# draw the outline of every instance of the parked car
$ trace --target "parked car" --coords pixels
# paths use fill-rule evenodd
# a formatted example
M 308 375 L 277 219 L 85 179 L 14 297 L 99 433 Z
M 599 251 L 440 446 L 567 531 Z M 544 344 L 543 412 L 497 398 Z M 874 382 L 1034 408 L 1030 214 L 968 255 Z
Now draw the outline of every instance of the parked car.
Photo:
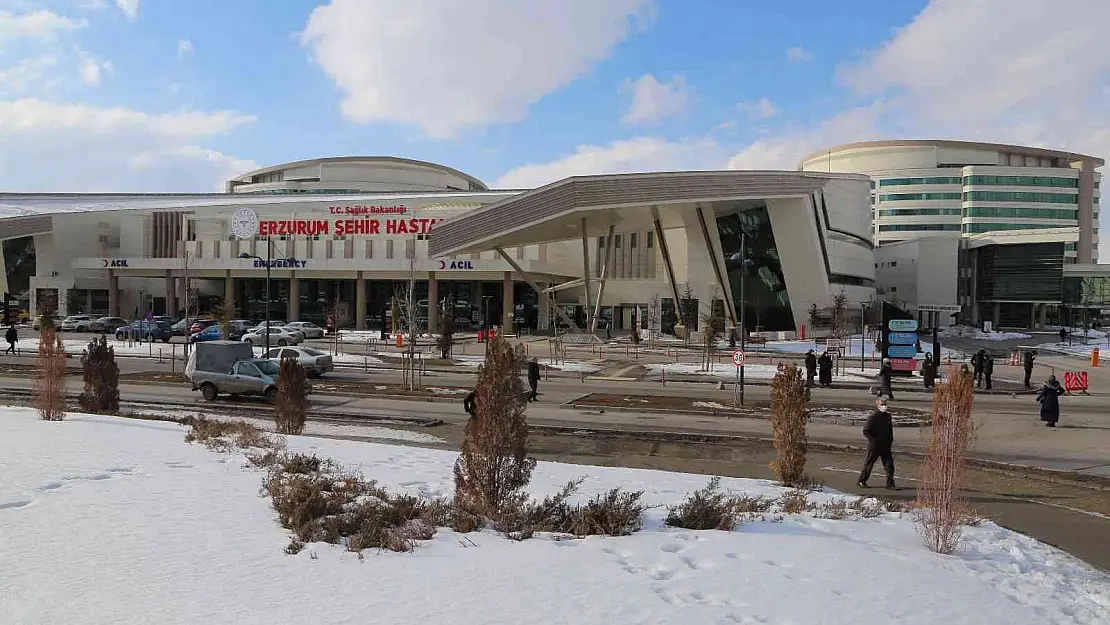
M 296 339 L 296 343 L 302 343 L 305 339 L 305 333 L 293 328 L 289 328 L 287 322 L 280 320 L 270 320 L 267 326 L 267 322 L 263 322 L 259 324 L 249 332 L 260 334 L 264 334 L 263 329 L 268 327 L 273 328 L 283 329 L 295 335 Z
M 272 402 L 276 399 L 277 364 L 271 360 L 253 359 L 253 348 L 241 342 L 216 341 L 198 344 L 185 369 L 185 375 L 192 385 L 192 390 L 200 390 L 205 400 L 213 402 L 221 392 L 236 395 L 260 395 Z
M 232 320 L 228 322 L 228 340 L 240 340 L 249 330 L 257 325 L 253 321 L 247 320 Z
M 278 347 L 265 353 L 264 358 L 278 362 L 284 358 L 295 358 L 305 370 L 307 375 L 317 377 L 334 370 L 333 360 L 331 355 L 316 349 L 305 347 Z
M 174 336 L 185 336 L 194 319 L 186 318 L 171 324 L 171 331 Z
M 219 323 L 216 319 L 205 319 L 196 319 L 189 327 L 188 333 L 189 335 L 197 333 L 212 325 Z
M 127 325 L 127 321 L 120 317 L 101 317 L 90 323 L 90 331 L 107 334 L 115 333 L 117 329 L 122 326 Z
M 194 343 L 221 340 L 223 337 L 219 324 L 213 324 L 199 332 L 191 334 L 187 339 L 189 343 Z
M 165 323 L 171 327 L 176 324 L 177 320 L 175 317 L 168 315 L 157 315 L 152 318 L 153 322 L 154 321 Z
M 91 315 L 70 315 L 63 320 L 59 327 L 60 330 L 65 331 L 88 332 L 94 319 Z
M 266 334 L 269 333 L 269 344 L 283 347 L 289 345 L 295 345 L 299 343 L 299 334 L 287 331 L 282 328 L 273 327 L 266 330 L 260 330 L 256 328 L 247 333 L 242 336 L 241 341 L 253 345 L 266 345 Z
M 165 343 L 169 343 L 172 333 L 169 325 L 153 321 L 147 321 L 143 320 L 133 322 L 116 329 L 115 334 L 117 340 L 128 340 L 151 341 L 160 340 Z
M 32 323 L 32 329 L 37 331 L 41 329 L 42 314 L 38 316 L 36 316 Z M 52 316 L 54 328 L 59 328 L 63 322 L 64 318 L 58 315 Z
M 317 339 L 324 338 L 325 334 L 324 329 L 311 322 L 291 322 L 282 327 L 288 330 L 295 330 L 301 332 L 305 339 Z

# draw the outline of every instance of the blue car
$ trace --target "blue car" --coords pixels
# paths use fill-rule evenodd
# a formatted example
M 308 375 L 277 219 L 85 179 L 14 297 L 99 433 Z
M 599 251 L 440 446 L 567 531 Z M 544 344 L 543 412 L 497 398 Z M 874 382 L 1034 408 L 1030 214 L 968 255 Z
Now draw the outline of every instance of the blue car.
M 188 337 L 188 341 L 191 343 L 219 340 L 222 338 L 221 328 L 218 323 L 209 326 L 201 331 L 192 334 Z
M 160 340 L 165 343 L 169 342 L 172 336 L 172 332 L 169 325 L 163 322 L 151 321 L 144 321 L 135 321 L 117 328 L 115 333 L 117 340 L 143 340 L 152 342 L 156 340 Z

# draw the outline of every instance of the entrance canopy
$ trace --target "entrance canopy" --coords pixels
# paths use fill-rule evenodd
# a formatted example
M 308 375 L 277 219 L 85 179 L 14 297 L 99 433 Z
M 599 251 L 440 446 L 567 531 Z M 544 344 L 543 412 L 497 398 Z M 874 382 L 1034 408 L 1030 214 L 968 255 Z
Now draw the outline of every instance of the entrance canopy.
M 803 197 L 818 191 L 833 179 L 867 180 L 866 176 L 795 171 L 705 171 L 650 173 L 572 177 L 473 211 L 438 225 L 429 243 L 429 253 L 434 256 L 479 252 L 520 245 L 558 242 L 581 237 L 602 236 L 613 226 L 620 230 L 651 230 L 654 225 L 651 207 L 658 209 L 660 226 L 665 229 L 683 227 L 683 213 L 691 213 L 698 204 L 735 211 L 735 201 Z

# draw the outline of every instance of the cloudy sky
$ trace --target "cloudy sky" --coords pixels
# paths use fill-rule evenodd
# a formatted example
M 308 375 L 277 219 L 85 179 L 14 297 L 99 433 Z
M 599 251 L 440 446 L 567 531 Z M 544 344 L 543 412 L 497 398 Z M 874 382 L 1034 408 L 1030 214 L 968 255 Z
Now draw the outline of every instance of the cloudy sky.
M 502 188 L 532 187 L 572 174 L 696 168 L 795 168 L 802 155 L 824 145 L 886 137 L 979 139 L 1110 155 L 1110 55 L 1105 40 L 1110 0 L 794 0 L 790 2 L 691 0 L 0 0 L 0 191 L 212 191 L 229 176 L 258 166 L 299 159 L 347 154 L 394 155 L 445 163 Z

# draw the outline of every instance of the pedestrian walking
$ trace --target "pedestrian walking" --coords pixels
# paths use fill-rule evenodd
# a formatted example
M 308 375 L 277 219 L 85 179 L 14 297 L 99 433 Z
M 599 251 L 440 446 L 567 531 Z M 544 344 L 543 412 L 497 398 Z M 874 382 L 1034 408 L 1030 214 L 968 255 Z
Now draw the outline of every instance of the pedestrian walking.
M 472 390 L 463 400 L 464 406 L 464 410 L 472 417 L 477 417 L 476 408 L 476 391 Z
M 1060 342 L 1062 343 L 1066 342 L 1068 337 L 1068 330 L 1063 327 L 1059 330 Z
M 924 382 L 924 387 L 927 389 L 931 389 L 934 387 L 937 370 L 937 366 L 932 357 L 932 354 L 926 352 L 922 367 L 922 374 Z
M 528 398 L 529 403 L 538 401 L 538 383 L 540 379 L 540 372 L 537 359 L 534 356 L 531 361 L 528 362 L 528 372 L 527 374 L 530 391 Z
M 883 358 L 879 373 L 880 383 L 880 395 L 884 395 L 889 399 L 893 400 L 892 391 L 892 368 L 889 358 Z
M 18 337 L 17 331 L 13 323 L 9 327 L 5 334 L 5 338 L 8 345 L 5 351 L 5 354 L 10 353 L 13 355 L 17 355 L 16 344 Z
M 986 354 L 985 349 L 979 349 L 972 358 L 972 367 L 976 386 L 981 388 L 983 379 L 983 367 Z
M 812 387 L 814 384 L 814 379 L 817 373 L 817 358 L 813 349 L 807 351 L 804 362 L 805 364 L 807 379 L 807 387 Z
M 826 387 L 831 387 L 833 362 L 831 357 L 826 350 L 817 360 L 819 374 L 818 381 L 821 386 Z
M 893 490 L 897 489 L 894 478 L 895 471 L 892 451 L 893 437 L 893 425 L 886 399 L 880 398 L 876 403 L 876 410 L 869 416 L 863 429 L 863 433 L 868 443 L 867 455 L 857 484 L 862 488 L 868 488 L 868 482 L 875 462 L 881 459 L 886 475 L 886 488 Z
M 1040 419 L 1045 422 L 1047 427 L 1055 427 L 1059 419 L 1060 410 L 1059 397 L 1066 392 L 1060 385 L 1054 375 L 1049 377 L 1035 399 L 1040 403 Z
M 984 358 L 983 363 L 983 376 L 985 380 L 985 386 L 986 390 L 992 390 L 992 378 L 994 366 L 994 357 L 988 353 Z
M 1031 378 L 1033 370 L 1034 362 L 1036 358 L 1036 354 L 1034 351 L 1030 350 L 1024 352 L 1023 358 L 1024 378 L 1024 388 L 1029 389 L 1031 388 Z

